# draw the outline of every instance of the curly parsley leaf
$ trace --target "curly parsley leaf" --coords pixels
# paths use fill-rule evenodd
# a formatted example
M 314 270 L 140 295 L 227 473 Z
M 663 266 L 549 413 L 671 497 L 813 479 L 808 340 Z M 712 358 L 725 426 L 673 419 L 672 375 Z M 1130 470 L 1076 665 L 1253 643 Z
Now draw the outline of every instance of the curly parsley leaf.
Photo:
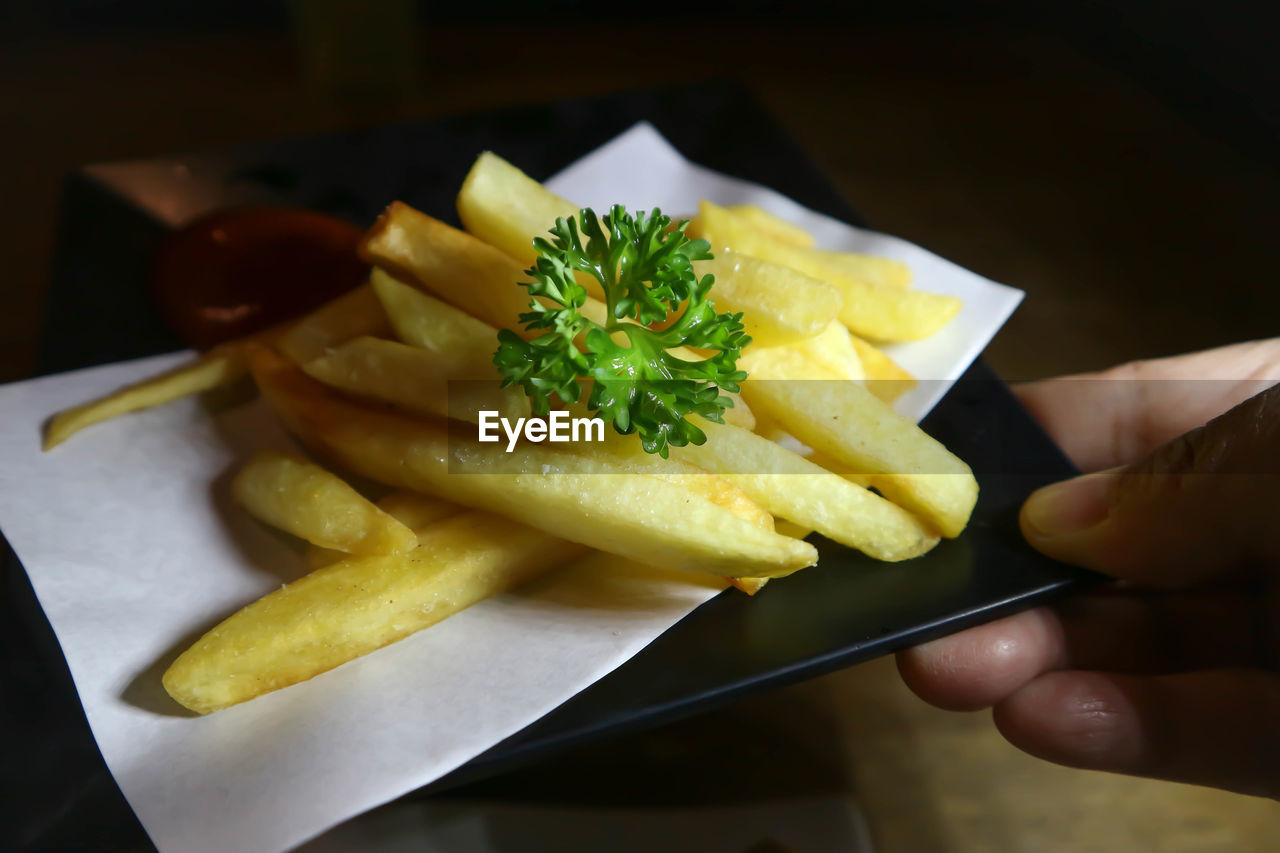
M 706 436 L 689 418 L 693 415 L 723 423 L 723 411 L 734 404 L 722 391 L 737 391 L 747 374 L 735 367 L 742 349 L 752 341 L 743 331 L 742 314 L 717 314 L 708 294 L 714 284 L 713 275 L 697 276 L 691 263 L 712 257 L 708 243 L 685 236 L 686 220 L 675 225 L 657 209 L 633 215 L 617 204 L 601 219 L 590 209 L 581 209 L 576 217 L 558 219 L 547 238 L 533 240 L 539 256 L 527 272 L 531 311 L 519 316 L 527 331 L 540 333 L 527 339 L 508 329 L 500 330 L 494 361 L 504 378 L 504 385 L 521 384 L 538 415 L 549 412 L 553 396 L 569 404 L 579 401 L 584 384 L 590 384 L 586 406 L 622 434 L 637 433 L 645 450 L 666 457 L 670 446 L 705 443 Z M 582 315 L 589 294 L 576 278 L 582 272 L 598 281 L 606 298 L 604 324 Z M 684 346 L 710 352 L 706 358 L 687 361 L 672 352 Z

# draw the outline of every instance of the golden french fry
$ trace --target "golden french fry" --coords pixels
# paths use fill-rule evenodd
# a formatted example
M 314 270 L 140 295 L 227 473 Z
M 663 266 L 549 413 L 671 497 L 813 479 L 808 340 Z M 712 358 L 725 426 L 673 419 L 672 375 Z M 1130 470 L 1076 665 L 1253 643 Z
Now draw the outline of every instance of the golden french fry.
M 842 299 L 840 319 L 852 332 L 871 339 L 898 341 L 918 340 L 932 335 L 952 320 L 962 307 L 961 301 L 955 297 L 878 284 L 850 276 L 814 255 L 812 250 L 801 249 L 774 240 L 725 208 L 704 201 L 690 231 L 709 241 L 714 253 L 728 249 L 792 268 L 830 284 L 838 290 Z
M 520 453 L 507 454 L 502 446 L 447 432 L 441 424 L 372 411 L 340 399 L 268 351 L 256 352 L 251 365 L 260 388 L 288 426 L 319 454 L 343 467 L 387 485 L 438 494 L 468 506 L 487 509 L 581 544 L 651 563 L 723 576 L 781 576 L 813 564 L 817 554 L 811 545 L 762 529 L 674 481 L 641 473 L 627 473 L 622 466 L 535 444 L 524 444 Z
M 390 205 L 365 236 L 360 248 L 361 257 L 415 283 L 444 301 L 497 328 L 521 329 L 517 316 L 529 310 L 530 297 L 519 282 L 525 279 L 522 267 L 503 252 L 475 237 L 399 202 Z
M 375 267 L 370 272 L 370 282 L 398 338 L 406 344 L 436 353 L 454 355 L 477 364 L 491 362 L 498 345 L 496 328 L 447 303 L 393 277 L 382 269 Z
M 902 288 L 910 287 L 912 276 L 910 267 L 903 262 L 880 256 L 853 252 L 830 250 L 810 249 L 810 257 L 815 269 L 822 267 L 829 269 L 833 275 L 846 276 L 879 285 Z
M 257 344 L 253 338 L 219 346 L 191 362 L 109 393 L 105 396 L 60 412 L 50 419 L 44 433 L 43 450 L 48 451 L 79 431 L 95 424 L 127 413 L 157 406 L 182 397 L 229 385 L 246 374 L 249 348 Z
M 310 678 L 437 623 L 475 603 L 509 589 L 560 564 L 584 549 L 507 519 L 482 512 L 467 512 L 439 522 L 423 532 L 420 544 L 405 554 L 352 558 L 323 567 L 245 607 L 208 632 L 174 662 L 162 677 L 165 690 L 183 706 L 204 715 Z
M 742 489 L 700 465 L 674 457 L 665 459 L 645 452 L 634 438 L 607 432 L 606 440 L 603 444 L 582 445 L 573 449 L 575 454 L 624 471 L 656 477 L 678 484 L 753 525 L 770 531 L 774 530 L 774 520 L 770 512 L 755 501 Z M 583 410 L 581 406 L 570 408 L 576 414 Z
M 518 386 L 501 387 L 496 368 L 487 357 L 479 359 L 467 352 L 438 354 L 394 341 L 369 337 L 358 337 L 301 366 L 307 374 L 324 383 L 352 394 L 392 404 L 414 414 L 453 418 L 477 424 L 481 410 L 497 411 L 500 417 L 523 418 L 531 414 L 529 399 Z
M 815 242 L 813 235 L 802 228 L 755 205 L 734 205 L 727 208 L 778 242 L 801 248 L 812 248 Z
M 385 336 L 391 332 L 387 318 L 371 286 L 365 284 L 323 305 L 299 321 L 276 341 L 275 347 L 300 365 L 323 355 L 331 348 L 359 336 Z
M 584 450 L 579 452 L 608 454 L 614 462 L 641 473 L 646 473 L 676 482 L 692 490 L 750 523 L 767 530 L 775 530 L 775 521 L 772 515 L 737 486 L 696 466 L 672 458 L 666 459 L 643 453 L 624 437 L 616 436 L 612 445 L 600 450 Z M 729 577 L 727 582 L 750 595 L 754 595 L 768 582 L 769 578 L 739 578 Z M 787 532 L 792 538 L 803 539 L 805 536 Z
M 524 268 L 531 267 L 537 254 L 531 240 L 536 236 L 545 235 L 558 219 L 577 215 L 579 208 L 571 202 L 555 194 L 502 158 L 490 152 L 484 152 L 477 159 L 465 179 L 457 199 L 458 213 L 466 230 L 507 254 Z M 594 298 L 603 299 L 599 283 L 595 281 Z
M 729 581 L 732 586 L 744 592 L 748 595 L 753 596 L 769 582 L 770 578 L 730 578 Z
M 801 341 L 791 346 L 803 353 L 814 362 L 834 374 L 831 378 L 860 381 L 867 377 L 860 357 L 847 329 L 837 321 L 830 324 L 818 335 Z M 810 378 L 828 378 L 817 376 Z
M 816 370 L 810 359 L 792 347 L 750 350 L 743 356 L 753 377 L 742 385 L 744 396 L 804 443 L 859 472 L 873 475 L 872 484 L 890 500 L 915 514 L 948 538 L 958 535 L 967 522 L 977 498 L 978 485 L 969 467 L 907 418 L 900 416 L 859 382 L 839 381 L 806 381 Z
M 462 511 L 461 507 L 455 503 L 436 496 L 405 490 L 397 490 L 385 496 L 376 503 L 379 508 L 418 534 L 435 523 Z
M 304 361 L 323 353 L 326 348 L 360 334 L 376 334 L 387 329 L 385 318 L 369 286 L 362 286 L 326 304 L 295 323 L 279 325 L 253 335 L 217 346 L 189 363 L 117 390 L 105 396 L 59 413 L 50 420 L 44 434 L 43 448 L 47 451 L 86 427 L 134 411 L 157 406 L 179 398 L 228 386 L 246 374 L 248 354 L 251 348 L 270 343 L 297 360 Z
M 798 539 L 803 539 L 814 532 L 811 528 L 805 527 L 785 519 L 775 519 L 775 531 Z
M 874 475 L 860 472 L 846 464 L 824 453 L 810 449 L 805 458 L 824 469 L 837 475 L 863 488 L 871 488 L 874 480 Z
M 769 512 L 883 561 L 897 561 L 913 558 L 931 549 L 938 542 L 936 535 L 909 512 L 874 493 L 765 438 L 729 425 L 702 423 L 708 437 L 706 444 L 675 449 L 674 454 L 722 476 Z
M 298 456 L 271 450 L 261 452 L 239 471 L 232 483 L 232 492 L 238 503 L 250 514 L 261 521 L 324 548 L 360 555 L 396 554 L 406 552 L 417 544 L 412 530 L 373 504 L 334 474 Z
M 518 321 L 519 314 L 529 310 L 529 295 L 518 283 L 526 279 L 519 264 L 487 243 L 397 201 L 390 206 L 366 236 L 361 248 L 362 257 L 396 272 L 404 278 L 418 284 L 444 301 L 497 328 L 508 328 L 524 336 L 530 335 Z M 751 410 L 738 395 L 724 392 L 735 404 L 724 412 L 725 421 L 751 429 L 755 422 Z M 589 297 L 579 311 L 594 322 L 604 324 L 607 311 L 604 303 Z M 697 361 L 701 357 L 686 348 L 674 348 L 671 354 L 689 361 Z
M 898 397 L 914 388 L 918 383 L 910 373 L 901 367 L 882 351 L 863 339 L 851 334 L 850 340 L 863 365 L 869 390 L 878 397 L 891 405 Z
M 437 497 L 399 489 L 385 496 L 376 503 L 377 508 L 412 530 L 416 537 L 421 537 L 425 531 L 437 522 L 461 512 L 462 508 L 456 504 Z M 307 550 L 308 569 L 312 571 L 347 557 L 342 551 L 312 545 Z
M 838 317 L 841 304 L 840 294 L 834 287 L 789 268 L 733 252 L 721 251 L 711 260 L 695 262 L 694 267 L 698 275 L 712 274 L 716 278 L 710 297 L 719 311 L 742 312 L 744 328 L 758 346 L 770 346 L 793 343 L 819 333 Z
M 730 584 L 748 595 L 754 595 L 768 583 L 769 578 L 731 578 Z M 775 524 L 776 532 L 799 539 L 803 539 L 813 532 L 784 519 L 776 519 Z

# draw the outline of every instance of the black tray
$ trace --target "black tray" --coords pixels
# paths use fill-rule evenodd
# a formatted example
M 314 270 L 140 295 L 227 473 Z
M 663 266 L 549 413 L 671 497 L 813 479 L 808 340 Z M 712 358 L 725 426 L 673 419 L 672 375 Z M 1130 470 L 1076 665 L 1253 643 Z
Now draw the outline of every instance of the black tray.
M 809 207 L 857 224 L 861 219 L 745 90 L 730 82 L 713 82 L 268 143 L 239 149 L 85 168 L 69 179 L 63 199 L 47 321 L 40 358 L 41 372 L 53 372 L 178 349 L 149 301 L 144 276 L 151 249 L 169 226 L 165 215 L 177 204 L 185 214 L 241 201 L 274 201 L 319 209 L 365 224 L 396 197 L 441 217 L 454 218 L 453 196 L 477 151 L 493 149 L 541 179 L 642 120 L 648 120 L 688 157 L 707 166 L 772 187 Z M 926 420 L 924 427 L 973 466 L 983 491 L 966 534 L 907 564 L 880 565 L 831 542 L 819 541 L 821 566 L 772 585 L 754 600 L 730 590 L 703 605 L 623 666 L 559 708 L 425 790 L 444 790 L 580 744 L 695 713 L 743 696 L 828 672 L 1048 599 L 1090 577 L 1042 558 L 1023 543 L 1016 526 L 1016 509 L 1029 490 L 1075 471 L 986 365 L 978 361 Z M 58 647 L 22 569 L 6 547 L 0 666 L 0 739 L 6 759 L 0 772 L 0 836 L 21 849 L 144 849 L 150 845 L 96 750 Z

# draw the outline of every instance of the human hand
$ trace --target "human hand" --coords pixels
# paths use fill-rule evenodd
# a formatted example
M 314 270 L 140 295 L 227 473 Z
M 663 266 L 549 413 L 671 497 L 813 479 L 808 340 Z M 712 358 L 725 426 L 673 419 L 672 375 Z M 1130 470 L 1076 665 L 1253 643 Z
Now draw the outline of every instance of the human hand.
M 1092 473 L 1038 490 L 1024 505 L 1020 523 L 1028 542 L 1048 556 L 1110 575 L 1119 581 L 1100 590 L 973 628 L 899 653 L 898 666 L 904 680 L 923 699 L 948 710 L 992 709 L 996 726 L 1011 743 L 1036 756 L 1070 766 L 1170 779 L 1280 798 L 1280 385 L 1268 387 L 1280 379 L 1280 338 L 1174 358 L 1130 364 L 1095 375 L 1030 383 L 1014 390 L 1081 470 Z

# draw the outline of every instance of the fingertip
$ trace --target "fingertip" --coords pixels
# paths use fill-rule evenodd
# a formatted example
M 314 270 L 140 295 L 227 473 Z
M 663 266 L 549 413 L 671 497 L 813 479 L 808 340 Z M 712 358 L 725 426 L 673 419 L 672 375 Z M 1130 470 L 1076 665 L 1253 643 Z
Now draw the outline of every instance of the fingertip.
M 1118 473 L 1116 468 L 1077 477 L 1040 488 L 1031 494 L 1024 503 L 1019 514 L 1019 521 L 1024 535 L 1034 546 L 1052 545 L 1055 541 L 1090 529 L 1105 520 L 1109 513 L 1109 495 Z
M 1007 697 L 1041 673 L 1059 664 L 1063 654 L 1061 626 L 1055 614 L 1043 608 L 1017 614 L 899 652 L 896 663 L 904 682 L 923 700 L 946 710 L 969 711 L 987 708 Z
M 1044 673 L 993 707 L 995 725 L 1011 744 L 1038 758 L 1073 767 L 1103 770 L 1123 770 L 1137 765 L 1147 749 L 1140 718 L 1133 698 L 1117 679 L 1104 673 L 1080 671 Z

